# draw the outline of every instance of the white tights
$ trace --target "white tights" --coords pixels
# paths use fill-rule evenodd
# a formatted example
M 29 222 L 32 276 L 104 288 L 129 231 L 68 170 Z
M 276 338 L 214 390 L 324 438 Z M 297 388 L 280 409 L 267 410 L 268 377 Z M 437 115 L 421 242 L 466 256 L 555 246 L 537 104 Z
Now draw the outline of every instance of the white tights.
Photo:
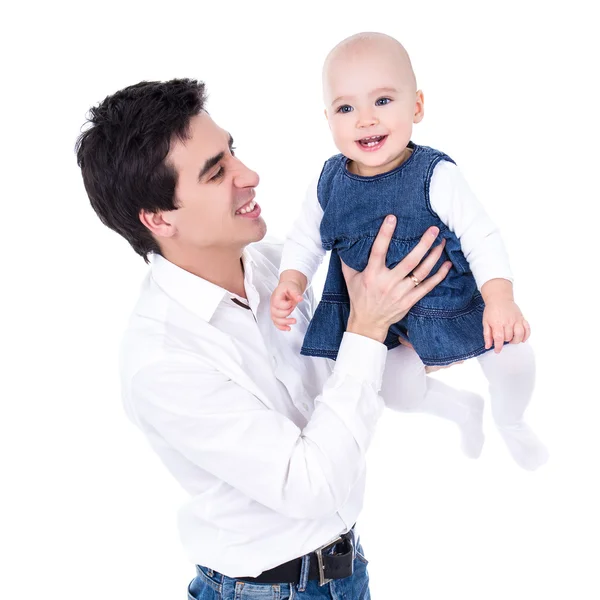
M 461 429 L 463 450 L 467 456 L 475 458 L 480 455 L 484 440 L 482 429 L 483 400 L 479 395 L 463 390 L 458 390 L 436 379 L 426 375 L 424 366 L 417 354 L 410 348 L 400 346 L 388 352 L 387 362 L 381 392 L 387 406 L 396 411 L 430 413 L 454 422 Z M 548 456 L 546 449 L 523 420 L 523 415 L 530 401 L 535 382 L 535 361 L 533 352 L 528 343 L 505 345 L 499 355 L 490 350 L 477 359 L 489 384 L 493 419 L 514 460 L 523 468 L 533 470 L 545 463 Z

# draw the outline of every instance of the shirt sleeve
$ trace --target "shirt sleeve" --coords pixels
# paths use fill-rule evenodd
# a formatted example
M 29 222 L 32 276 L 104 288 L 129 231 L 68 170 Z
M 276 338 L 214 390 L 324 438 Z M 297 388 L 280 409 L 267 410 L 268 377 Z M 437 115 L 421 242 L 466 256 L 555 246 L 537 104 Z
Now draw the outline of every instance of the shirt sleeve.
M 365 454 L 384 406 L 379 393 L 387 353 L 384 345 L 364 336 L 345 333 L 334 369 L 315 401 L 315 409 L 307 425 L 302 430 L 284 415 L 268 407 L 249 391 L 222 372 L 191 358 L 159 362 L 143 368 L 133 379 L 131 390 L 132 405 L 137 417 L 188 460 L 258 502 L 288 517 L 302 519 L 317 518 L 337 512 L 344 504 L 364 470 Z
M 456 165 L 447 161 L 440 161 L 435 167 L 430 184 L 430 203 L 433 210 L 458 238 L 463 252 L 469 264 L 479 290 L 488 280 L 501 278 L 513 281 L 508 254 L 498 228 L 489 216 L 468 185 L 462 174 Z
M 318 177 L 312 181 L 307 190 L 306 195 L 299 214 L 286 238 L 280 265 L 280 274 L 285 270 L 291 269 L 300 271 L 311 281 L 323 259 L 326 252 L 321 243 L 320 226 L 323 215 L 323 211 L 318 199 L 317 191 Z

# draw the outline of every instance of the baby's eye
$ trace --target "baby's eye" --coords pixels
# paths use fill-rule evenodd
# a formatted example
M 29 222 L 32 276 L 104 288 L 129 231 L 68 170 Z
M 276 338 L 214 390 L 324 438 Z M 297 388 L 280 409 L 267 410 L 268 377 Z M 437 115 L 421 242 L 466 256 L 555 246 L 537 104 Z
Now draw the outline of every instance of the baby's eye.
M 352 111 L 353 109 L 351 106 L 347 105 L 341 105 L 337 110 L 337 112 L 342 113 L 348 113 Z
M 387 97 L 383 97 L 376 100 L 375 105 L 378 106 L 382 106 L 388 104 L 392 101 L 391 99 Z

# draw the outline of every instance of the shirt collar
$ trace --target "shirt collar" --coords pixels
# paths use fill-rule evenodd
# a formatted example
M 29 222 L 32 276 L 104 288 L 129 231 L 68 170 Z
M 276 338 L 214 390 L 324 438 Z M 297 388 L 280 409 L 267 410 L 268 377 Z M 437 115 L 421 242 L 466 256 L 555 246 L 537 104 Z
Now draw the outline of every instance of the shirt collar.
M 223 288 L 185 270 L 179 267 L 158 254 L 151 254 L 150 257 L 152 278 L 167 295 L 204 320 L 209 322 L 218 306 L 225 296 L 232 297 L 237 296 Z M 242 252 L 242 261 L 244 268 L 244 284 L 252 286 L 254 272 L 260 268 L 255 258 L 260 258 L 260 254 L 252 248 L 245 247 Z
M 179 267 L 158 254 L 153 254 L 150 259 L 151 263 L 151 277 L 162 290 L 171 298 L 192 313 L 209 322 L 220 303 L 226 295 L 231 295 L 227 290 Z

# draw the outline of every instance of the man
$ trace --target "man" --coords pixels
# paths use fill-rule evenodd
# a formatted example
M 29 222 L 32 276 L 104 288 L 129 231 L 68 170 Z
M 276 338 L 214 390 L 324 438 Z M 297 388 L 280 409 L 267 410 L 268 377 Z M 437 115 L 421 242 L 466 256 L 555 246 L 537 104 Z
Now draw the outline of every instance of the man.
M 344 269 L 352 307 L 337 362 L 300 356 L 299 350 L 312 310 L 310 291 L 294 313 L 292 332 L 278 331 L 270 321 L 269 298 L 278 281 L 279 245 L 259 243 L 267 231 L 254 196 L 259 177 L 235 157 L 232 137 L 214 123 L 204 108 L 204 84 L 186 79 L 163 82 L 143 82 L 116 93 L 91 110 L 90 127 L 78 139 L 77 156 L 91 204 L 104 224 L 121 234 L 144 259 L 153 263 L 123 341 L 121 367 L 124 402 L 130 418 L 141 428 L 167 467 L 192 497 L 179 514 L 183 544 L 199 573 L 189 587 L 191 598 L 265 597 L 287 598 L 294 589 L 308 599 L 328 597 L 369 598 L 366 564 L 353 528 L 363 502 L 366 452 L 384 403 L 378 394 L 386 357 L 384 341 L 390 324 L 401 319 L 410 307 L 445 277 L 450 262 L 426 279 L 442 252 L 438 246 L 421 262 L 438 233 L 435 228 L 425 233 L 415 251 L 394 269 L 386 269 L 385 257 L 395 222 L 385 222 L 373 247 L 368 267 L 361 273 Z

